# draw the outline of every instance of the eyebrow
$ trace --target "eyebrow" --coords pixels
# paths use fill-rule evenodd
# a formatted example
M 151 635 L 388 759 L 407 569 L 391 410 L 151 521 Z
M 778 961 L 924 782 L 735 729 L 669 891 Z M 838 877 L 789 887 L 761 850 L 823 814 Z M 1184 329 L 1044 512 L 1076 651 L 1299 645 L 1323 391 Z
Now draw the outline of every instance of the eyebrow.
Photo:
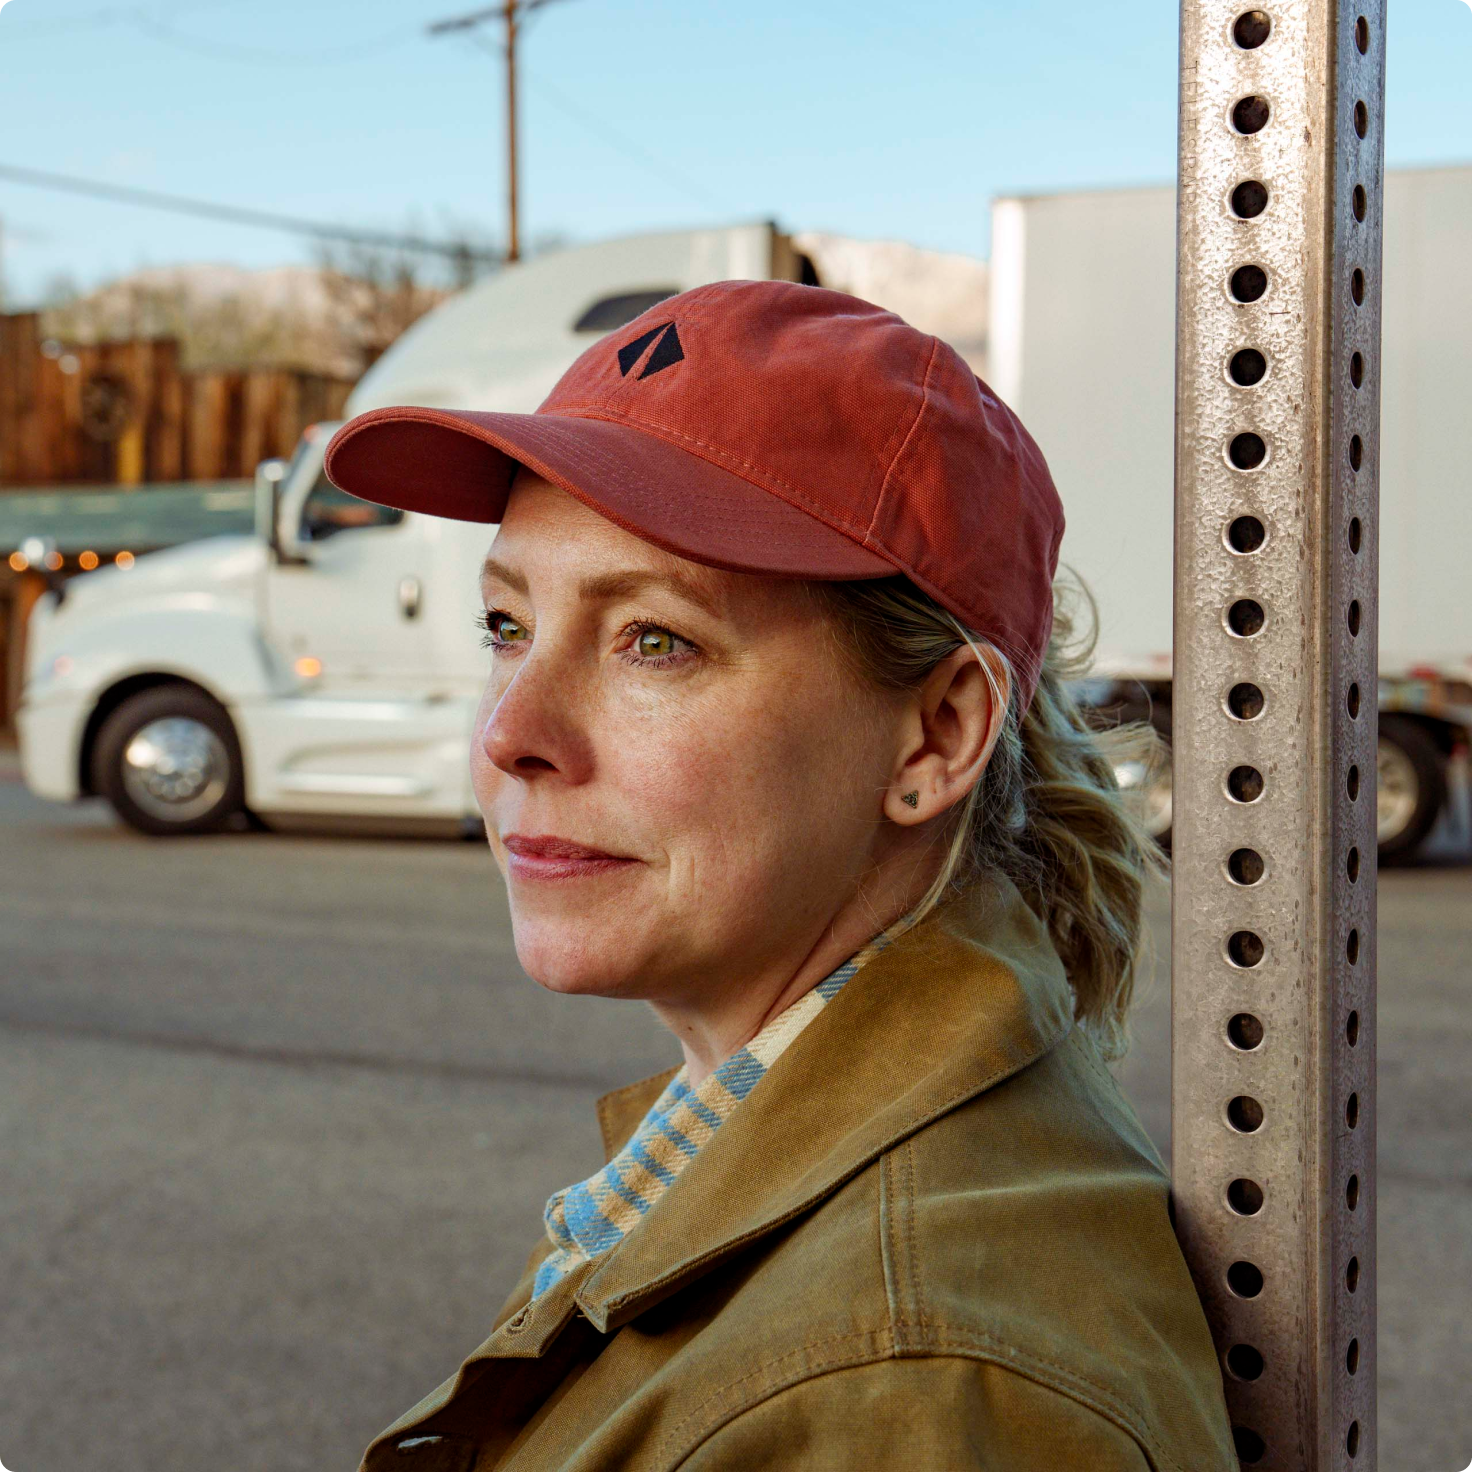
M 583 580 L 579 585 L 580 598 L 592 601 L 633 595 L 651 588 L 663 589 L 692 604 L 713 617 L 720 617 L 720 611 L 715 600 L 692 580 L 675 575 L 635 569 L 600 574 Z M 527 580 L 523 573 L 489 555 L 483 563 L 481 578 L 493 577 L 525 596 L 530 591 Z

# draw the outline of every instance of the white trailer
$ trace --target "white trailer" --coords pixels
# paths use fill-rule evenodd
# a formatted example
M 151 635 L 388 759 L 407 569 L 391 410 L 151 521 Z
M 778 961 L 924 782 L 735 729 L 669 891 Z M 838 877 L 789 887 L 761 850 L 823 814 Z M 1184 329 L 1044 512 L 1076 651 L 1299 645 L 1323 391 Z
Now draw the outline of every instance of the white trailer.
M 1068 524 L 1060 558 L 1085 581 L 1100 606 L 1097 700 L 1170 730 L 1172 655 L 1172 531 L 1176 233 L 1175 190 L 1161 187 L 1000 198 L 993 203 L 989 380 L 1037 438 L 1061 492 Z M 1473 368 L 1470 364 L 1470 170 L 1462 166 L 1387 171 L 1385 199 L 1381 433 L 1379 838 L 1383 860 L 1408 854 L 1425 838 L 1447 799 L 1449 762 L 1466 756 L 1469 729 L 1470 593 Z M 1158 829 L 1170 829 L 1169 787 L 1153 793 Z

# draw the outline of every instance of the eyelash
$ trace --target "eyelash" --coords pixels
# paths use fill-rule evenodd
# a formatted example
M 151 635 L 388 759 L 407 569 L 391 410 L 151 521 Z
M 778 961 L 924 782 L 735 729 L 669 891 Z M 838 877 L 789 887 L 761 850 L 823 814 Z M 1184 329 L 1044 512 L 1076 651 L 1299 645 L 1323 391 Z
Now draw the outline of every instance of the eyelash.
M 662 669 L 681 662 L 689 655 L 699 653 L 697 646 L 665 626 L 649 621 L 637 620 L 626 625 L 620 632 L 619 637 L 633 636 L 630 645 L 621 653 L 628 663 L 642 669 Z M 480 645 L 495 652 L 503 651 L 516 641 L 498 640 L 492 631 L 498 621 L 504 618 L 517 622 L 512 615 L 501 609 L 491 609 L 477 615 L 473 621 L 476 628 L 481 634 Z M 638 639 L 647 632 L 669 634 L 679 647 L 669 654 L 658 656 L 640 656 L 635 652 Z

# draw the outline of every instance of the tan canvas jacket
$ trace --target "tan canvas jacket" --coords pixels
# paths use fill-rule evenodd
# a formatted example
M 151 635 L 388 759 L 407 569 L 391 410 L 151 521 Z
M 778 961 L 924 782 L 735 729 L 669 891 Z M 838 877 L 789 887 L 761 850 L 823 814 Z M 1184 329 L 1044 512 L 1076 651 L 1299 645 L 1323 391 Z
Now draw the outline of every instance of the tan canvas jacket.
M 916 1469 L 1236 1472 L 1220 1376 L 1206 1324 L 1167 1217 L 1165 1175 L 1154 1149 L 1087 1036 L 1076 1027 L 1063 967 L 1040 924 L 1006 883 L 938 911 L 863 968 L 803 1032 L 624 1240 L 530 1301 L 532 1274 L 550 1247 L 542 1241 L 490 1336 L 451 1377 L 370 1446 L 360 1472 L 591 1472 Z M 606 1095 L 598 1109 L 610 1156 L 630 1136 L 670 1074 Z

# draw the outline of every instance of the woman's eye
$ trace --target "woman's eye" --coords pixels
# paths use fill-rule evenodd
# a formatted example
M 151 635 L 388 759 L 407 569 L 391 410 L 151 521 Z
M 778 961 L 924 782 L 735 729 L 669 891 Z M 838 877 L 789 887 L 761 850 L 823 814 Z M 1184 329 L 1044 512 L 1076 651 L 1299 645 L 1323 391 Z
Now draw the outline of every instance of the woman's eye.
M 621 646 L 625 659 L 639 668 L 651 670 L 673 668 L 699 656 L 699 649 L 687 639 L 661 626 L 650 623 L 637 623 L 626 627 L 621 636 Z
M 525 626 L 515 619 L 505 614 L 493 610 L 485 612 L 480 621 L 487 637 L 482 641 L 487 645 L 497 647 L 525 641 L 530 637 Z
M 650 629 L 641 633 L 636 642 L 636 647 L 641 657 L 656 658 L 673 654 L 676 650 L 676 637 L 667 630 Z

